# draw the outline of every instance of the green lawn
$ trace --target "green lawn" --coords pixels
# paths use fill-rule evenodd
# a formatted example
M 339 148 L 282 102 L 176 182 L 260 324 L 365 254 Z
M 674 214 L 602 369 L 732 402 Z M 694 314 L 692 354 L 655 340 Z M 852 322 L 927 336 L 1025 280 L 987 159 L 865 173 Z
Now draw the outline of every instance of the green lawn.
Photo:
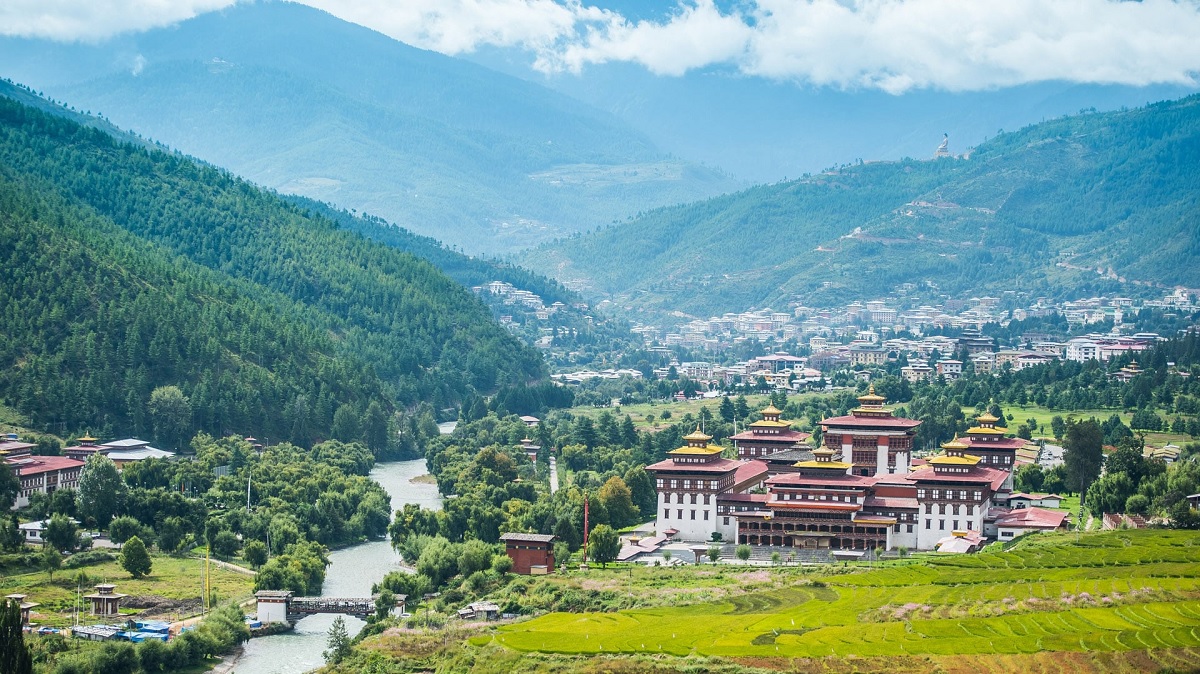
M 1094 417 L 1102 422 L 1116 413 L 1127 426 L 1133 417 L 1133 411 L 1109 409 L 1075 410 L 1077 411 L 1055 410 L 1034 404 L 1020 405 L 1002 405 L 1005 414 L 1015 417 L 1010 421 L 1005 420 L 1012 432 L 1031 418 L 1036 420 L 1039 427 L 1034 437 L 1043 436 L 1052 442 L 1051 419 L 1055 416 L 1060 416 L 1065 420 L 1072 417 L 1080 420 Z M 1196 441 L 1189 436 L 1183 434 L 1150 432 L 1146 436 L 1147 445 L 1162 446 L 1169 443 L 1181 444 Z M 968 419 L 973 419 L 976 414 L 975 408 L 964 407 L 963 410 Z M 1173 418 L 1159 414 L 1164 418 Z
M 855 574 L 825 577 L 823 585 L 794 578 L 791 586 L 711 603 L 604 613 L 557 613 L 500 628 L 494 637 L 478 638 L 476 644 L 491 639 L 513 650 L 565 653 L 653 653 L 739 657 L 795 657 L 1034 653 L 1040 651 L 1111 651 L 1200 646 L 1200 533 L 1144 530 L 1030 538 L 1010 551 L 955 557 L 937 557 L 918 564 L 898 565 Z
M 204 564 L 203 560 L 154 555 L 152 573 L 146 577 L 134 579 L 114 561 L 77 569 L 61 569 L 55 573 L 52 583 L 46 572 L 39 572 L 0 577 L 0 596 L 15 593 L 28 594 L 28 601 L 38 602 L 40 606 L 34 609 L 34 621 L 42 625 L 63 626 L 71 624 L 76 595 L 76 576 L 83 570 L 91 580 L 82 589 L 82 595 L 94 591 L 90 586 L 102 582 L 116 583 L 116 591 L 134 597 L 150 596 L 182 601 L 199 600 L 203 597 L 202 573 Z M 220 600 L 248 598 L 253 594 L 254 577 L 234 572 L 212 565 L 211 570 L 211 582 Z

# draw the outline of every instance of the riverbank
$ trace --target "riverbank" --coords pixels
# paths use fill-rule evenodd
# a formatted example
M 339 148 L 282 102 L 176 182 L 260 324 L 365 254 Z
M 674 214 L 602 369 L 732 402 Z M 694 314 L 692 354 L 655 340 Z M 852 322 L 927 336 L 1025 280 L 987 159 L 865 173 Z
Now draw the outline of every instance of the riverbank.
M 236 667 L 223 671 L 241 674 L 296 674 L 324 666 L 323 652 L 326 647 L 328 630 L 337 616 L 322 614 L 301 619 L 289 632 L 253 639 L 246 643 L 236 662 Z M 320 596 L 329 597 L 351 597 L 370 596 L 372 586 L 391 570 L 410 570 L 403 564 L 387 539 L 379 539 L 331 551 L 329 555 L 330 562 Z M 427 467 L 423 458 L 410 461 L 377 463 L 370 475 L 391 496 L 391 510 L 401 509 L 406 503 L 414 503 L 428 509 L 440 509 L 442 500 L 435 484 L 420 478 L 427 475 Z M 366 623 L 356 618 L 345 617 L 346 627 L 351 636 L 357 634 Z

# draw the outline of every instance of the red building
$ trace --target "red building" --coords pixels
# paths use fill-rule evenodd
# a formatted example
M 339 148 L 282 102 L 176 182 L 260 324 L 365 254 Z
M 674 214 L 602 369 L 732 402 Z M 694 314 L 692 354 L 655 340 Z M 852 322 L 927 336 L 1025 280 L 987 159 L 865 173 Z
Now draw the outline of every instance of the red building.
M 551 535 L 520 533 L 505 533 L 499 538 L 506 544 L 506 553 L 513 562 L 513 573 L 528 575 L 542 575 L 552 572 L 555 568 L 555 559 L 553 551 L 553 542 L 556 537 Z
M 810 434 L 794 430 L 788 422 L 781 420 L 781 411 L 772 405 L 761 411 L 762 420 L 750 423 L 747 430 L 732 436 L 739 459 L 757 459 L 798 448 L 809 440 Z
M 15 508 L 28 506 L 30 497 L 34 492 L 51 493 L 62 488 L 78 489 L 79 475 L 85 462 L 58 456 L 26 456 L 7 460 L 9 465 L 20 479 L 20 490 L 15 501 Z
M 825 419 L 821 423 L 824 433 L 824 445 L 843 461 L 852 464 L 854 474 L 863 476 L 895 474 L 904 475 L 908 473 L 915 432 L 921 421 L 895 417 L 891 411 L 883 409 L 884 398 L 875 394 L 873 385 L 867 395 L 857 397 L 860 405 L 848 415 Z

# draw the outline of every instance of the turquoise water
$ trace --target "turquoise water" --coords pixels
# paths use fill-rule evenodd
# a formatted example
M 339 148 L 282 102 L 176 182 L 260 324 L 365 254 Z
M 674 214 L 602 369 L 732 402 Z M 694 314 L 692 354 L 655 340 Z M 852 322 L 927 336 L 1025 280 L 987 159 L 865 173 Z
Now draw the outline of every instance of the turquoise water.
M 253 640 L 247 643 L 243 654 L 232 670 L 238 674 L 296 674 L 322 666 L 328 629 L 336 617 L 332 615 L 316 615 L 301 620 L 292 632 Z M 372 585 L 389 572 L 400 568 L 400 559 L 387 540 L 369 542 L 330 553 L 331 561 L 322 590 L 323 596 L 353 597 L 369 596 Z M 393 511 L 408 503 L 415 503 L 429 509 L 440 509 L 442 500 L 435 484 L 418 484 L 410 482 L 413 478 L 427 473 L 425 460 L 381 463 L 370 474 L 390 495 Z M 346 617 L 347 628 L 353 636 L 365 623 L 353 617 Z

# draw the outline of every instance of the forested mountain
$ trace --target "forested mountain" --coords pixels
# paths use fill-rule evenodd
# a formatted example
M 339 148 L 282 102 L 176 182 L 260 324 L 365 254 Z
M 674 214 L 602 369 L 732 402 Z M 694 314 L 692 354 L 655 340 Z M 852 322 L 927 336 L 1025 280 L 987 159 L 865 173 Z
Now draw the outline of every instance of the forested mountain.
M 817 305 L 886 294 L 905 282 L 950 293 L 995 292 L 1012 289 L 1053 296 L 1176 285 L 1200 286 L 1200 109 L 1200 95 L 1133 110 L 1087 114 L 1050 121 L 996 137 L 962 157 L 923 161 L 853 164 L 806 177 L 683 206 L 661 209 L 593 234 L 573 237 L 524 254 L 525 263 L 563 279 L 584 279 L 600 294 L 615 294 L 620 305 L 704 314 L 769 305 L 781 308 L 793 299 Z
M 114 123 L 226 168 L 265 186 L 365 211 L 476 253 L 521 247 L 632 215 L 641 209 L 699 198 L 727 190 L 733 182 L 713 171 L 665 156 L 651 141 L 611 115 L 534 84 L 468 62 L 417 49 L 309 7 L 287 3 L 244 3 L 163 29 L 116 37 L 99 44 L 66 44 L 18 38 L 0 38 L 0 74 L 82 109 L 102 112 Z
M 537 380 L 546 374 L 539 355 L 511 338 L 470 293 L 424 260 L 342 229 L 334 221 L 189 158 L 119 141 L 108 134 L 0 97 L 0 184 L 3 188 L 3 309 L 0 396 L 43 428 L 71 431 L 89 427 L 117 433 L 142 433 L 147 420 L 140 416 L 152 388 L 176 384 L 191 398 L 196 430 L 242 432 L 306 442 L 326 436 L 336 407 L 345 403 L 361 412 L 373 401 L 387 408 L 427 401 L 440 408 L 470 393 Z

